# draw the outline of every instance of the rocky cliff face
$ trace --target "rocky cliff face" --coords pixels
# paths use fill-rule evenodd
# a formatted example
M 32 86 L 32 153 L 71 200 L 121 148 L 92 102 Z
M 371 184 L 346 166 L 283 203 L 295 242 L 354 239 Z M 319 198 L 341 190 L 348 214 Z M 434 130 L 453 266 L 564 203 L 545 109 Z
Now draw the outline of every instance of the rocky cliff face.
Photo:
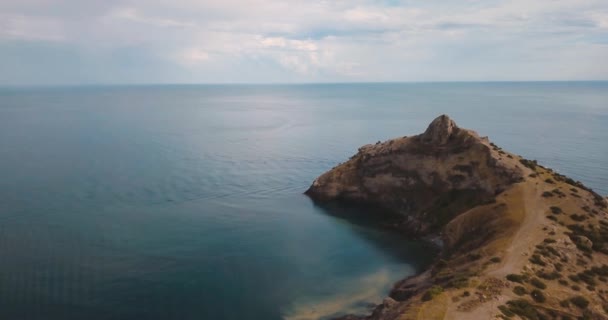
M 346 316 L 340 319 L 391 320 L 416 319 L 608 319 L 608 201 L 581 183 L 531 161 L 505 151 L 469 130 L 458 127 L 449 117 L 442 115 L 434 120 L 425 132 L 416 136 L 399 138 L 363 147 L 349 160 L 317 178 L 306 193 L 317 201 L 339 201 L 368 204 L 385 210 L 369 210 L 372 215 L 387 210 L 399 216 L 397 225 L 411 235 L 441 234 L 445 244 L 436 262 L 421 274 L 398 282 L 384 301 L 368 316 Z
M 372 145 L 365 145 L 349 160 L 317 178 L 305 193 L 317 201 L 328 201 L 335 200 L 371 204 L 402 216 L 399 226 L 414 235 L 421 235 L 437 230 L 453 218 L 456 214 L 481 203 L 490 201 L 508 186 L 523 179 L 523 171 L 516 161 L 505 156 L 485 138 L 479 137 L 475 132 L 457 127 L 455 122 L 444 114 L 432 121 L 424 133 L 416 136 L 399 138 Z

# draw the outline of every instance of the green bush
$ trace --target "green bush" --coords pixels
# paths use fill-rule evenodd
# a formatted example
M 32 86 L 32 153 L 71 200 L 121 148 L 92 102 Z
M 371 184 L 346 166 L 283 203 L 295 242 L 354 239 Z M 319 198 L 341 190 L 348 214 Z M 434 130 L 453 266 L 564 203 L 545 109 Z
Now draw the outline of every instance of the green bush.
M 506 316 L 506 317 L 511 318 L 516 315 L 516 314 L 511 311 L 507 306 L 502 305 L 497 308 Z
M 553 280 L 558 279 L 562 277 L 558 272 L 554 271 L 550 273 L 542 271 L 540 271 L 536 273 L 537 276 L 543 279 L 549 280 Z
M 570 299 L 570 300 L 573 304 L 579 308 L 584 309 L 588 307 L 589 303 L 589 301 L 585 298 L 581 296 L 576 296 Z
M 571 213 L 570 218 L 573 220 L 579 222 L 583 221 L 587 218 L 584 215 L 572 214 Z
M 524 295 L 528 292 L 527 291 L 523 286 L 515 286 L 513 290 L 514 293 L 520 296 Z
M 551 206 L 550 209 L 553 214 L 559 214 L 563 212 L 561 208 L 556 206 Z
M 538 254 L 535 254 L 528 260 L 532 263 L 542 266 L 546 266 L 546 264 L 541 258 Z
M 469 286 L 469 282 L 467 276 L 465 275 L 461 275 L 456 277 L 449 282 L 449 286 L 460 289 L 465 288 Z
M 535 160 L 520 159 L 520 163 L 526 167 L 530 168 L 528 169 L 536 170 L 536 169 L 538 165 L 537 161 Z
M 490 260 L 490 262 L 494 263 L 498 263 L 501 262 L 501 258 L 499 257 L 492 257 Z
M 524 319 L 528 319 L 539 320 L 539 314 L 535 308 L 527 300 L 521 299 L 516 300 L 507 301 L 507 305 L 510 311 Z
M 443 291 L 443 287 L 436 285 L 435 285 L 425 292 L 421 299 L 424 301 L 429 301 L 433 299 L 437 296 L 441 294 Z
M 526 277 L 521 275 L 515 274 L 510 274 L 506 276 L 506 279 L 512 282 L 523 283 L 526 281 Z
M 540 289 L 544 289 L 546 288 L 546 284 L 541 281 L 540 280 L 536 278 L 532 278 L 530 281 L 531 284 L 536 287 Z
M 530 294 L 535 301 L 539 303 L 545 302 L 546 301 L 546 297 L 544 296 L 543 292 L 537 289 L 534 289 Z

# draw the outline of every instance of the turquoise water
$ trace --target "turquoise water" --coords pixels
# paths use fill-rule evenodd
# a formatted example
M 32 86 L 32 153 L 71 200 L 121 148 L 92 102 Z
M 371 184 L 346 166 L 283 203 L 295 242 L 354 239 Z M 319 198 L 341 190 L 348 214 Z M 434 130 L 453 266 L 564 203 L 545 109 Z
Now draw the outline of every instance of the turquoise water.
M 421 132 L 434 117 L 446 112 L 462 126 L 475 129 L 505 149 L 539 161 L 590 186 L 602 194 L 608 194 L 608 82 L 581 82 L 573 83 L 494 83 L 376 84 L 265 86 L 167 86 L 44 88 L 0 88 L 0 319 L 317 319 L 348 311 L 363 312 L 387 293 L 393 282 L 416 272 L 432 259 L 432 249 L 373 227 L 372 221 L 344 220 L 339 213 L 350 212 L 349 208 L 322 209 L 301 194 L 315 177 L 352 155 L 363 144 Z

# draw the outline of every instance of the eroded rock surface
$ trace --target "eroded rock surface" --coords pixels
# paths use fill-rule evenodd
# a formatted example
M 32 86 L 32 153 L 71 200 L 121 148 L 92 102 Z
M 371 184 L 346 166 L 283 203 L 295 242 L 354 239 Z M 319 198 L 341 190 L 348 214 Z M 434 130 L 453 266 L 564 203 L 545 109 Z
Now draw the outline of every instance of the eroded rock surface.
M 424 133 L 416 136 L 399 138 L 372 145 L 365 145 L 348 161 L 338 166 L 316 179 L 306 193 L 315 200 L 320 201 L 338 200 L 371 204 L 402 216 L 401 227 L 414 235 L 421 235 L 434 231 L 452 219 L 454 214 L 481 203 L 489 201 L 511 184 L 523 179 L 523 173 L 517 162 L 502 155 L 490 144 L 487 138 L 481 138 L 473 131 L 458 127 L 454 121 L 444 114 L 432 121 Z

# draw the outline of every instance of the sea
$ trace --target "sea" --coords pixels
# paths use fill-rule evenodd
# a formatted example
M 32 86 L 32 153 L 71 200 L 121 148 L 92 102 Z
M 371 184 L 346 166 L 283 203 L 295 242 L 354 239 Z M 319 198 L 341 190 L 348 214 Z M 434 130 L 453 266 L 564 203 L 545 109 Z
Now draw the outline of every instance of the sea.
M 352 156 L 361 145 L 422 132 L 435 117 L 446 113 L 462 127 L 473 129 L 498 145 L 580 181 L 603 195 L 608 194 L 608 82 L 490 82 L 486 83 L 379 83 L 270 85 L 174 85 L 22 87 L 0 87 L 0 318 L 12 320 L 47 319 L 261 319 L 326 319 L 347 313 L 365 314 L 385 297 L 395 281 L 422 271 L 434 258 L 437 250 L 423 242 L 384 229 L 358 207 L 318 206 L 303 194 L 316 177 Z

